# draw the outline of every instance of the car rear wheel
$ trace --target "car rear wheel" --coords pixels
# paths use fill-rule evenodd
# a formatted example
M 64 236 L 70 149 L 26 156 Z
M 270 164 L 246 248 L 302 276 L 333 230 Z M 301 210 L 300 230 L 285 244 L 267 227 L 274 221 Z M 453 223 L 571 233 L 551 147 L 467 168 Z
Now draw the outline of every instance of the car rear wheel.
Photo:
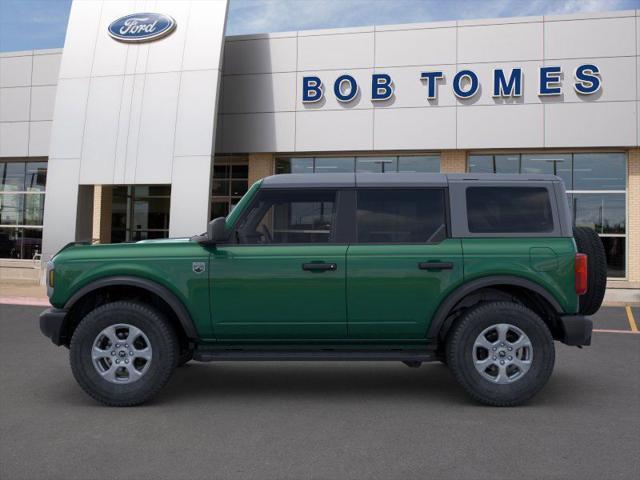
M 573 232 L 578 252 L 583 253 L 587 255 L 587 292 L 579 297 L 579 312 L 584 315 L 593 315 L 599 310 L 604 298 L 606 287 L 607 267 L 606 254 L 602 242 L 597 234 L 593 229 L 586 227 L 574 227 Z
M 177 362 L 178 350 L 177 338 L 165 317 L 150 306 L 135 302 L 120 301 L 103 305 L 90 312 L 80 323 L 73 334 L 70 346 L 70 361 L 73 374 L 76 380 L 86 393 L 105 405 L 114 406 L 134 406 L 145 402 L 154 396 L 168 381 Z
M 456 379 L 475 400 L 491 406 L 514 406 L 524 403 L 535 395 L 547 382 L 552 372 L 555 359 L 555 351 L 552 336 L 547 326 L 534 312 L 520 304 L 511 302 L 493 302 L 481 305 L 470 310 L 461 317 L 448 337 L 446 356 L 448 365 Z

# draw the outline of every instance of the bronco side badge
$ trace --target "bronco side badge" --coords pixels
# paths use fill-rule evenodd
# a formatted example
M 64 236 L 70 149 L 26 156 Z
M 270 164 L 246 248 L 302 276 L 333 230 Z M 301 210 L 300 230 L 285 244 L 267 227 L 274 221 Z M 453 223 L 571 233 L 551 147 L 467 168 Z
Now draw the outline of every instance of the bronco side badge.
M 192 269 L 194 273 L 199 274 L 205 271 L 206 267 L 204 262 L 193 262 L 192 265 Z

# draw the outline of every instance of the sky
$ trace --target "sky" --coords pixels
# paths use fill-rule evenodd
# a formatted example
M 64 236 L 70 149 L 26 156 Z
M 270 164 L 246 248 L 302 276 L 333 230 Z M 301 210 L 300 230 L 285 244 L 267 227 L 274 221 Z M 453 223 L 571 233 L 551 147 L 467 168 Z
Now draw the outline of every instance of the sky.
M 640 0 L 230 0 L 227 30 L 228 35 L 356 26 L 504 17 L 634 9 L 640 8 Z M 0 0 L 0 51 L 12 51 L 63 47 L 71 0 Z

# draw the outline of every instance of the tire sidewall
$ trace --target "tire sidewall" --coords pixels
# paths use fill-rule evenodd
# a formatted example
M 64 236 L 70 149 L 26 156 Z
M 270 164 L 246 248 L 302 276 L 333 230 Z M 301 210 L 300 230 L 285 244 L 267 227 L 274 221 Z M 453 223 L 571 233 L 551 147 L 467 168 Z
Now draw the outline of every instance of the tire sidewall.
M 157 312 L 149 307 L 133 303 L 116 302 L 99 307 L 84 318 L 73 335 L 70 347 L 70 358 L 72 370 L 75 378 L 85 391 L 95 398 L 106 403 L 117 404 L 137 404 L 149 398 L 164 385 L 170 376 L 177 357 L 177 346 L 175 340 L 172 342 L 171 336 L 167 336 L 168 329 L 163 317 Z M 102 330 L 115 324 L 130 324 L 142 330 L 149 340 L 152 350 L 152 358 L 148 369 L 142 377 L 134 382 L 121 384 L 112 383 L 102 378 L 94 366 L 91 354 L 93 343 Z
M 447 356 L 449 364 L 457 378 L 472 395 L 485 403 L 520 403 L 530 398 L 544 386 L 551 374 L 555 360 L 555 350 L 552 336 L 543 321 L 533 312 L 517 304 L 497 303 L 478 307 L 464 316 L 454 334 L 453 341 L 448 349 Z M 532 365 L 523 377 L 509 384 L 496 384 L 485 378 L 476 370 L 473 358 L 473 345 L 481 332 L 492 326 L 501 323 L 510 324 L 522 330 L 530 339 L 532 346 Z

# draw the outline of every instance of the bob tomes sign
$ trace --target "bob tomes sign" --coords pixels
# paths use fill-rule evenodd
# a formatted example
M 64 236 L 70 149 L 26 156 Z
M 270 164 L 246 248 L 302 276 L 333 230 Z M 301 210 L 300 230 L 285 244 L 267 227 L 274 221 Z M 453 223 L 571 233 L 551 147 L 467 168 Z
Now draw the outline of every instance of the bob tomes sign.
M 156 40 L 170 34 L 176 28 L 176 23 L 174 19 L 167 15 L 155 13 L 136 13 L 119 18 L 111 23 L 108 28 L 108 32 L 111 37 L 119 41 L 129 43 L 135 43 L 146 42 Z
M 518 97 L 523 96 L 524 80 L 522 68 L 514 68 L 509 71 L 502 69 L 493 69 L 491 90 L 493 98 Z M 600 90 L 602 82 L 599 68 L 592 64 L 581 64 L 574 70 L 571 84 L 577 93 L 583 95 L 591 95 Z M 563 95 L 563 82 L 563 69 L 558 66 L 543 66 L 538 69 L 537 95 L 542 96 L 552 96 Z M 456 97 L 469 100 L 480 92 L 480 82 L 478 76 L 474 71 L 466 69 L 456 72 L 450 84 Z M 374 73 L 371 78 L 371 101 L 382 101 L 391 99 L 395 93 L 395 86 L 390 75 L 385 73 Z M 350 102 L 357 97 L 359 87 L 354 77 L 348 74 L 342 74 L 333 82 L 332 91 L 337 100 L 341 102 Z M 320 101 L 326 95 L 322 79 L 318 76 L 304 76 L 302 80 L 302 102 L 311 103 Z M 425 89 L 425 98 L 429 100 L 437 100 L 439 85 L 445 78 L 443 71 L 423 71 L 419 80 L 423 82 Z

